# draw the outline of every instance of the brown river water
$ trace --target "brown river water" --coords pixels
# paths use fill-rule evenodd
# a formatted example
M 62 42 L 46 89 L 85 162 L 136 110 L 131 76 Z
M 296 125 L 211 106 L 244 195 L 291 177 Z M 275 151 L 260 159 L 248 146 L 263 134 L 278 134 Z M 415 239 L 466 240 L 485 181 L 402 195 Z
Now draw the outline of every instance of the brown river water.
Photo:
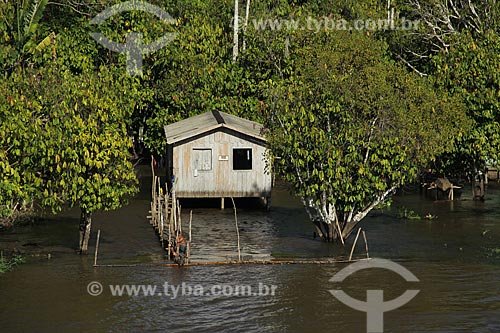
M 35 225 L 0 234 L 0 244 L 15 243 L 22 247 L 40 248 L 40 256 L 27 256 L 27 263 L 6 274 L 0 275 L 0 332 L 367 332 L 366 313 L 352 309 L 334 298 L 328 290 L 340 288 L 353 297 L 365 301 L 367 289 L 384 290 L 384 300 L 394 299 L 408 289 L 419 289 L 420 293 L 404 306 L 384 314 L 384 332 L 500 332 L 500 252 L 493 249 L 500 248 L 500 189 L 488 188 L 486 202 L 473 202 L 466 191 L 460 201 L 435 201 L 417 194 L 397 195 L 391 208 L 372 213 L 361 225 L 366 230 L 371 256 L 396 261 L 412 272 L 421 282 L 408 282 L 396 273 L 382 269 L 368 269 L 357 272 L 340 283 L 328 281 L 348 263 L 317 265 L 310 264 L 172 267 L 154 265 L 165 261 L 158 239 L 145 217 L 149 208 L 149 179 L 145 179 L 142 191 L 128 206 L 116 211 L 96 214 L 90 247 L 93 254 L 97 230 L 101 230 L 99 265 L 137 265 L 118 267 L 93 267 L 93 255 L 81 257 L 74 253 L 77 240 L 78 211 L 73 210 Z M 267 212 L 254 203 L 237 201 L 242 255 L 244 259 L 327 258 L 348 254 L 352 238 L 346 248 L 312 239 L 313 229 L 299 201 L 289 195 L 283 185 L 274 188 L 271 211 Z M 193 210 L 193 226 L 192 261 L 205 261 L 234 259 L 236 255 L 236 237 L 233 211 L 226 200 L 226 209 L 222 212 L 215 201 L 213 207 L 189 208 L 190 202 L 184 202 L 182 218 L 185 230 L 189 219 L 189 210 Z M 109 285 L 149 285 L 158 287 L 154 296 L 113 296 Z M 195 294 L 194 288 L 203 288 L 204 293 L 214 287 L 229 290 L 238 285 L 250 285 L 257 295 Z M 436 220 L 403 220 L 396 217 L 401 206 L 423 215 L 431 213 L 439 216 Z M 86 287 L 94 280 L 103 286 L 102 295 L 91 296 Z M 177 295 L 162 293 L 165 283 L 180 289 Z M 365 253 L 361 242 L 355 251 L 358 257 Z

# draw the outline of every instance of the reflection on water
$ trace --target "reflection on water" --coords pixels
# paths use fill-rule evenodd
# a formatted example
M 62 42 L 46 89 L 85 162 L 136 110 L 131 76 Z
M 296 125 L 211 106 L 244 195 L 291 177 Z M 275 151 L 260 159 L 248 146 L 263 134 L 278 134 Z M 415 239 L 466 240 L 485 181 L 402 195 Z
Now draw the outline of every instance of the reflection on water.
M 391 210 L 374 213 L 362 223 L 367 232 L 371 255 L 396 260 L 415 274 L 421 280 L 416 285 L 405 281 L 394 273 L 378 269 L 362 271 L 348 278 L 340 286 L 328 280 L 346 264 L 326 265 L 272 265 L 176 267 L 170 268 L 140 265 L 133 267 L 92 267 L 93 256 L 82 258 L 71 253 L 76 246 L 77 228 L 77 211 L 68 212 L 67 216 L 25 229 L 16 234 L 0 234 L 0 241 L 19 239 L 42 246 L 53 246 L 53 260 L 33 258 L 13 272 L 0 276 L 0 321 L 4 332 L 102 331 L 243 332 L 296 332 L 331 331 L 366 332 L 366 314 L 351 309 L 333 298 L 327 290 L 341 288 L 354 297 L 363 300 L 367 289 L 383 289 L 386 299 L 397 297 L 407 289 L 421 289 L 420 294 L 403 307 L 385 314 L 386 332 L 500 332 L 500 255 L 491 249 L 500 247 L 500 190 L 491 189 L 486 203 L 467 200 L 453 202 L 436 202 L 414 195 L 397 197 Z M 277 188 L 273 195 L 273 208 L 271 212 L 244 206 L 238 210 L 242 255 L 256 259 L 283 258 L 326 257 L 341 254 L 344 250 L 338 246 L 312 239 L 312 229 L 298 201 L 290 197 L 283 188 Z M 94 232 L 101 228 L 100 264 L 156 263 L 165 261 L 158 240 L 145 218 L 148 208 L 147 188 L 121 211 L 96 214 Z M 90 281 L 98 281 L 106 287 L 110 284 L 177 285 L 200 285 L 206 288 L 219 284 L 257 286 L 261 283 L 278 286 L 275 296 L 247 297 L 186 296 L 175 298 L 163 296 L 112 297 L 106 288 L 101 296 L 90 297 L 85 288 Z M 193 208 L 193 261 L 234 259 L 237 252 L 233 209 Z M 440 216 L 436 221 L 404 221 L 394 217 L 402 205 L 423 215 L 430 213 Z M 190 208 L 184 207 L 182 219 L 186 231 Z

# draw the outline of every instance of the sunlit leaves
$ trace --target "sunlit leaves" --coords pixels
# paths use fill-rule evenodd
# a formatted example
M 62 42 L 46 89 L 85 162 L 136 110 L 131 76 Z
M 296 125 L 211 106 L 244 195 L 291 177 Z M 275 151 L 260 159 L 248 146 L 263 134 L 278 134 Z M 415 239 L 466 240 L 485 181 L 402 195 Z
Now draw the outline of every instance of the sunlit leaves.
M 469 175 L 483 169 L 487 163 L 494 164 L 500 160 L 499 152 L 500 140 L 500 97 L 498 93 L 500 89 L 500 59 L 498 55 L 500 51 L 500 39 L 496 33 L 492 32 L 486 34 L 481 38 L 475 39 L 469 34 L 464 33 L 456 37 L 449 52 L 440 54 L 433 57 L 432 62 L 436 69 L 435 82 L 437 86 L 448 90 L 453 94 L 463 100 L 466 105 L 467 114 L 473 121 L 474 125 L 471 131 L 465 131 L 460 128 L 456 129 L 461 131 L 457 137 L 454 153 L 442 156 L 439 166 L 445 172 L 460 176 Z
M 414 179 L 418 171 L 437 155 L 451 149 L 451 138 L 455 135 L 456 127 L 467 126 L 460 103 L 444 94 L 435 93 L 428 83 L 386 59 L 384 45 L 360 34 L 340 33 L 331 37 L 323 44 L 315 44 L 316 48 L 300 47 L 300 40 L 290 46 L 301 56 L 296 58 L 295 74 L 287 80 L 273 81 L 268 86 L 267 134 L 274 159 L 274 171 L 293 185 L 296 193 L 307 201 L 316 203 L 311 208 L 316 210 L 321 218 L 325 220 L 326 212 L 320 211 L 330 203 L 335 204 L 340 220 L 347 224 L 354 213 L 365 211 L 389 189 Z M 314 38 L 306 36 L 309 41 Z
M 2 121 L 1 153 L 3 158 L 1 187 L 10 190 L 2 191 L 1 205 L 10 200 L 24 201 L 38 198 L 43 205 L 58 211 L 67 205 L 78 205 L 89 213 L 99 209 L 114 209 L 120 207 L 127 197 L 135 193 L 137 181 L 131 164 L 128 159 L 131 142 L 127 134 L 127 123 L 134 108 L 133 95 L 135 79 L 103 68 L 99 74 L 89 73 L 77 75 L 55 71 L 22 72 L 3 83 L 1 99 L 12 101 L 9 105 L 2 103 L 1 113 Z

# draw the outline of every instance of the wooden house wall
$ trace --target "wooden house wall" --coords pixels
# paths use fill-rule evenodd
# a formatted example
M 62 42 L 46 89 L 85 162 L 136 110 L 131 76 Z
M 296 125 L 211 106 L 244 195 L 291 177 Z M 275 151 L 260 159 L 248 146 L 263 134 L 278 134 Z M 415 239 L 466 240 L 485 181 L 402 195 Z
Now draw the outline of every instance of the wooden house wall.
M 270 196 L 272 180 L 270 175 L 266 170 L 265 153 L 266 149 L 263 143 L 236 132 L 218 130 L 190 140 L 173 145 L 169 154 L 172 158 L 172 171 L 175 177 L 175 189 L 177 197 L 266 197 Z M 252 148 L 252 170 L 233 170 L 233 148 Z M 204 149 L 211 149 L 211 166 L 207 159 L 208 152 Z M 196 165 L 198 169 L 195 171 Z

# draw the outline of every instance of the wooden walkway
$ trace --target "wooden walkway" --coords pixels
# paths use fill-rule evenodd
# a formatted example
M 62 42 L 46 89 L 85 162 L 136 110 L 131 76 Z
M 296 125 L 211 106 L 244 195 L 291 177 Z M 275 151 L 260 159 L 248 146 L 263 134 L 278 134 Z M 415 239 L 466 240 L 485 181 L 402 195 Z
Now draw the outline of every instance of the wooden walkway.
M 327 259 L 293 259 L 271 260 L 257 260 L 235 261 L 219 261 L 197 262 L 192 262 L 181 265 L 187 267 L 204 266 L 236 265 L 324 265 L 347 264 L 359 261 L 370 260 L 370 258 L 366 258 L 357 258 L 349 260 L 347 258 Z M 173 263 L 145 263 L 143 264 L 110 264 L 94 265 L 94 267 L 176 267 L 180 265 Z
M 178 235 L 183 234 L 181 215 L 181 206 L 175 196 L 175 186 L 169 192 L 167 185 L 163 187 L 161 184 L 160 177 L 155 175 L 153 161 L 151 166 L 153 175 L 152 188 L 152 197 L 150 213 L 148 217 L 150 223 L 153 227 L 158 235 L 162 248 L 167 251 L 168 258 L 171 258 L 172 246 L 176 246 L 175 253 L 179 253 L 179 244 L 177 244 Z M 190 215 L 186 254 L 186 263 L 189 263 L 190 256 L 192 212 L 191 210 Z

